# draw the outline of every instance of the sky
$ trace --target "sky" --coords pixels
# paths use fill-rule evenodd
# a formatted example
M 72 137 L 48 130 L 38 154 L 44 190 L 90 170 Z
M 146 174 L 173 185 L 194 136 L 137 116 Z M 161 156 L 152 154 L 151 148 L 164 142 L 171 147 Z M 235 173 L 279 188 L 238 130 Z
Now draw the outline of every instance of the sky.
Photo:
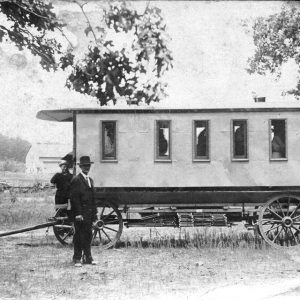
M 204 2 L 186 1 L 164 2 L 156 1 L 152 4 L 161 8 L 167 26 L 167 30 L 172 40 L 169 45 L 174 57 L 174 68 L 164 77 L 168 85 L 168 97 L 158 104 L 150 107 L 198 108 L 207 107 L 234 107 L 253 106 L 253 93 L 267 97 L 267 105 L 275 105 L 279 102 L 289 105 L 298 106 L 298 102 L 293 97 L 281 96 L 283 90 L 294 87 L 297 81 L 297 68 L 291 61 L 284 67 L 281 81 L 276 82 L 270 77 L 264 77 L 256 75 L 250 76 L 245 70 L 247 58 L 255 52 L 252 38 L 241 25 L 243 20 L 260 16 L 266 16 L 279 11 L 283 3 L 279 1 L 230 1 Z M 28 140 L 32 143 L 39 142 L 53 142 L 72 143 L 72 129 L 71 124 L 60 124 L 53 122 L 42 121 L 35 118 L 36 113 L 42 109 L 50 109 L 70 107 L 98 107 L 96 100 L 69 90 L 65 87 L 66 73 L 62 71 L 48 73 L 39 66 L 37 57 L 33 57 L 28 51 L 20 52 L 10 45 L 2 43 L 0 47 L 0 115 L 1 122 L 0 133 L 14 137 L 18 136 Z M 83 19 L 73 18 L 67 26 L 65 31 L 74 44 L 80 49 L 84 49 L 87 44 L 80 34 L 86 26 Z M 67 13 L 79 14 L 79 7 L 72 3 L 63 3 L 54 7 L 56 11 L 61 18 Z M 85 6 L 87 12 L 93 12 L 97 9 L 102 10 L 98 3 L 90 3 Z M 139 12 L 144 9 L 148 2 L 140 1 L 133 4 Z M 119 44 L 126 43 L 126 39 L 119 39 Z M 123 107 L 124 103 L 120 103 L 118 107 Z

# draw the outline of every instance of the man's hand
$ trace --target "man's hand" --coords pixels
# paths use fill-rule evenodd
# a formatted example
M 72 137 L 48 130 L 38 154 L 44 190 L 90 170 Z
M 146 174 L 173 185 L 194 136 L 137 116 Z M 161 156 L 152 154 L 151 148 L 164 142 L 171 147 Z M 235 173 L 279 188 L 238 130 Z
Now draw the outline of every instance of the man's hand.
M 83 221 L 83 216 L 81 215 L 77 215 L 75 218 L 76 221 Z

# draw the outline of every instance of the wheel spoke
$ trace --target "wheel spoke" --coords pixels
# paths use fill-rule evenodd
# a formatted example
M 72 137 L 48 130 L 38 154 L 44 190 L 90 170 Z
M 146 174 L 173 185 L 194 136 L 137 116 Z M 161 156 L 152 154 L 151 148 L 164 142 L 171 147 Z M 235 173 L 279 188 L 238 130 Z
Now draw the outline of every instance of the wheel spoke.
M 289 212 L 290 202 L 290 197 L 288 197 L 288 203 L 286 216 L 288 216 Z
M 292 217 L 296 211 L 297 211 L 300 206 L 300 203 L 299 203 L 290 215 L 290 217 Z
M 271 228 L 265 232 L 263 232 L 267 235 L 271 230 L 274 230 L 281 226 L 282 225 L 277 225 L 276 227 L 272 227 L 275 225 L 273 224 Z
M 96 240 L 95 239 L 97 235 L 98 230 L 95 228 L 94 231 L 92 240 Z
M 283 245 L 286 241 L 286 245 L 289 246 L 289 243 L 290 239 L 288 233 L 288 228 L 285 228 L 284 226 L 284 230 L 285 236 L 283 241 Z
M 105 228 L 112 231 L 117 232 L 119 231 L 112 228 L 106 226 L 102 226 Z
M 98 230 L 98 232 L 100 244 L 103 244 L 103 240 L 101 234 L 101 230 Z
M 289 228 L 290 232 L 292 233 L 293 239 L 294 239 L 296 244 L 298 245 L 300 243 L 298 243 L 296 238 L 291 228 Z
M 101 229 L 106 236 L 109 240 L 111 243 L 112 241 L 108 234 L 102 229 Z
M 100 220 L 103 215 L 105 208 L 106 207 L 103 207 L 101 212 L 100 215 Z
M 278 199 L 275 201 L 278 203 L 283 216 L 284 218 L 285 215 L 282 209 L 281 203 L 280 203 Z
M 270 212 L 281 220 L 283 218 L 280 216 L 274 211 L 269 207 L 265 208 L 268 209 Z
M 269 223 L 271 224 L 280 223 L 283 222 L 281 220 L 269 219 L 263 218 L 262 221 L 266 221 L 266 223 L 263 224 L 266 225 L 267 225 L 267 221 Z
M 103 221 L 107 219 L 108 217 L 114 213 L 114 210 L 112 210 L 109 214 L 104 216 L 102 220 Z
M 62 239 L 64 242 L 66 238 L 71 235 L 72 231 L 70 229 L 70 231 L 66 233 L 64 237 Z
M 300 215 L 297 216 L 292 218 L 292 220 L 296 220 L 296 219 L 300 218 Z
M 282 227 L 281 230 L 278 232 L 273 241 L 275 243 L 276 240 L 279 236 L 283 229 Z
M 296 231 L 300 233 L 300 230 L 293 225 L 291 227 L 295 229 Z
M 116 219 L 114 220 L 113 220 L 105 222 L 105 224 L 118 224 L 118 220 Z

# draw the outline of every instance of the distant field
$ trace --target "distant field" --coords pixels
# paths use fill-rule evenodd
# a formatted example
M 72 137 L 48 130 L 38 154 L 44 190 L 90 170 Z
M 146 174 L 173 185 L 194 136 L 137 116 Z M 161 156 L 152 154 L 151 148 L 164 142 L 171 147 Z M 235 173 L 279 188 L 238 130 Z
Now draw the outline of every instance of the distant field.
M 47 174 L 28 174 L 21 172 L 16 172 L 0 171 L 0 182 L 5 182 L 13 186 L 31 186 L 39 182 L 44 184 L 49 182 L 51 175 Z

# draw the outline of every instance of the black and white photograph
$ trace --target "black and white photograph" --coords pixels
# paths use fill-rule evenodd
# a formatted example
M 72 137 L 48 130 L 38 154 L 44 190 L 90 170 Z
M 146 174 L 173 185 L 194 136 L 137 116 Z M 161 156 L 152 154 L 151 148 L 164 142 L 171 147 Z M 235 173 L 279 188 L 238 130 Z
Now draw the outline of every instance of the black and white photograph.
M 0 299 L 43 300 L 103 299 L 142 300 L 295 300 L 300 298 L 300 5 L 297 1 L 101 0 L 0 0 Z

